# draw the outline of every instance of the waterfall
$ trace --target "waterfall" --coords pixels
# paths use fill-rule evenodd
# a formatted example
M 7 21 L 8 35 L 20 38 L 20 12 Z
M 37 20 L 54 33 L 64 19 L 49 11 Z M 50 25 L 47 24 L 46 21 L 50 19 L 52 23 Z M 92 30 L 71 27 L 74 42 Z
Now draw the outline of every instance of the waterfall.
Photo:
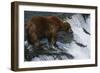
M 90 19 L 89 15 L 87 19 L 86 17 L 86 23 L 82 15 L 81 14 L 77 14 L 75 15 L 74 15 L 70 18 L 72 19 L 67 18 L 67 22 L 71 24 L 71 26 L 73 33 L 74 37 L 74 41 L 72 42 L 69 50 L 68 51 L 69 53 L 73 55 L 76 59 L 85 59 L 90 58 L 90 47 L 91 49 L 90 44 L 90 35 L 86 33 L 85 33 L 83 29 L 84 29 L 88 32 L 90 33 L 90 22 L 89 24 L 90 20 Z M 78 43 L 82 44 L 82 45 L 76 44 Z M 85 46 L 82 46 L 83 44 Z

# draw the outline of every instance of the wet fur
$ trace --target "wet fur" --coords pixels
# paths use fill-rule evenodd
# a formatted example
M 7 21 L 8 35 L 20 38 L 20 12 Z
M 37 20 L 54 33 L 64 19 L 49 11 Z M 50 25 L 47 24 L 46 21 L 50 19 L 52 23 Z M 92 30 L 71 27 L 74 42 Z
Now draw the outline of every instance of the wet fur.
M 63 21 L 61 19 L 55 16 L 33 16 L 28 22 L 25 26 L 25 28 L 27 32 L 27 36 L 29 43 L 33 45 L 37 48 L 41 48 L 40 38 L 41 39 L 45 37 L 48 39 L 50 47 L 52 45 L 56 45 L 57 32 L 62 31 L 62 30 L 65 31 L 69 31 L 71 29 L 70 24 L 66 23 L 67 24 L 63 23 Z

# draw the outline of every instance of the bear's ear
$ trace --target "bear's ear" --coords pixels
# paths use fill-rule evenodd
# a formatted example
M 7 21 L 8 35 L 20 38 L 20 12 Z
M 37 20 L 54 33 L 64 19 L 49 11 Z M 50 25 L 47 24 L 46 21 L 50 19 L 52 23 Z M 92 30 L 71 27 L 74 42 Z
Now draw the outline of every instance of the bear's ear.
M 73 32 L 72 31 L 70 24 L 68 22 L 64 22 L 64 27 L 65 31 L 69 32 Z

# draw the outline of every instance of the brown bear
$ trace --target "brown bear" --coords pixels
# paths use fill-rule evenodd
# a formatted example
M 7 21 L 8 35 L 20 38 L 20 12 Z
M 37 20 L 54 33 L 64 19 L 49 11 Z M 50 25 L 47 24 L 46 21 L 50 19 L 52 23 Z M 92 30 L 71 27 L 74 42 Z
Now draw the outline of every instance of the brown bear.
M 48 39 L 49 43 L 49 45 L 52 45 L 50 46 L 55 45 L 56 45 L 57 33 L 58 32 L 62 30 L 62 31 L 66 31 L 66 32 L 71 30 L 71 28 L 70 24 L 66 23 L 63 22 L 59 17 L 55 16 L 33 16 L 28 22 L 25 26 L 25 27 L 27 31 L 27 36 L 29 43 L 33 45 L 38 48 L 41 48 L 41 44 L 39 39 L 46 37 Z

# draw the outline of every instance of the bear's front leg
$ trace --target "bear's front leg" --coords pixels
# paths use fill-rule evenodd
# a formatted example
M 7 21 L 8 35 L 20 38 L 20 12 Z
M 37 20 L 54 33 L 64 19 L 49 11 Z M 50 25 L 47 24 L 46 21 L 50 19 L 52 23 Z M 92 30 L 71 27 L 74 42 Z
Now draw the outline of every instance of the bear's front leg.
M 56 33 L 52 33 L 48 38 L 49 44 L 49 49 L 52 49 L 57 50 L 58 49 L 56 43 L 56 38 L 57 40 L 56 35 Z

